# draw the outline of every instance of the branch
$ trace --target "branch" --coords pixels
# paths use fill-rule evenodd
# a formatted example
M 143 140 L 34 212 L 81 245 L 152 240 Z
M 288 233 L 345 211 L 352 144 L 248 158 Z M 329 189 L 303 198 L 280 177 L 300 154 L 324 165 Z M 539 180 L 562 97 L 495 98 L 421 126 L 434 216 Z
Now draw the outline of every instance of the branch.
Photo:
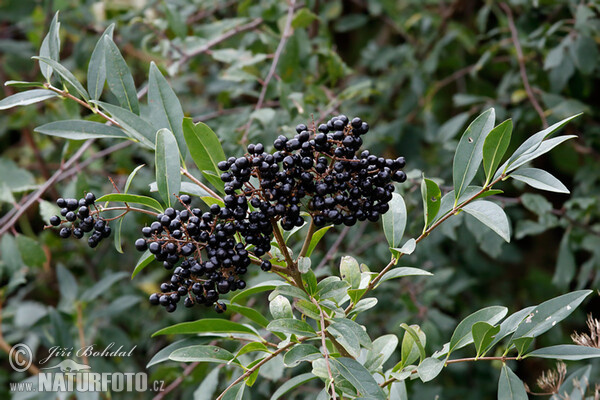
M 265 79 L 262 84 L 262 89 L 255 107 L 255 111 L 262 108 L 266 93 L 269 83 L 274 75 L 282 52 L 288 39 L 292 33 L 292 29 L 291 25 L 294 13 L 295 5 L 295 0 L 290 0 L 284 29 L 282 36 L 275 52 L 271 66 Z M 252 117 L 246 125 L 243 135 L 240 142 L 243 146 L 247 143 L 248 139 L 247 137 L 252 123 Z
M 209 193 L 210 196 L 218 199 L 222 198 L 211 189 L 192 175 L 187 170 L 182 167 L 181 168 L 181 173 L 183 174 L 191 180 L 197 185 Z
M 298 259 L 305 256 L 308 251 L 313 236 L 315 232 L 316 227 L 314 223 L 312 216 L 310 222 L 308 231 L 302 247 L 298 257 Z
M 337 400 L 334 383 L 334 380 L 330 365 L 329 359 L 329 355 L 326 344 L 326 336 L 325 332 L 326 326 L 325 322 L 324 313 L 318 302 L 313 298 L 311 297 L 312 304 L 313 302 L 319 310 L 320 315 L 321 333 L 321 340 L 326 364 L 330 381 L 330 386 L 332 398 L 335 400 Z
M 77 323 L 76 323 L 78 330 L 80 344 L 82 349 L 86 347 L 85 343 L 85 339 L 83 319 L 83 309 L 82 305 L 79 301 L 76 308 L 77 310 Z M 82 357 L 84 364 L 85 364 L 89 365 L 89 361 L 88 357 L 84 351 L 84 353 Z
M 531 103 L 541 120 L 544 128 L 548 128 L 548 124 L 542 108 L 538 102 L 529 83 L 523 55 L 518 36 L 518 32 L 515 25 L 513 14 L 509 6 L 505 3 L 500 3 L 499 6 L 503 9 L 506 14 L 511 36 L 517 55 L 521 78 L 526 92 Z

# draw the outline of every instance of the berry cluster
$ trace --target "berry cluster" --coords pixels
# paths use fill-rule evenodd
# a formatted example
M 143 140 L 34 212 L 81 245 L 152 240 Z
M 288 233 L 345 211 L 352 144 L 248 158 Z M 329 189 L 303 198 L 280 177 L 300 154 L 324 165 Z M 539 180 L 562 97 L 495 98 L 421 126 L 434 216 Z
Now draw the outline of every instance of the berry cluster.
M 358 117 L 350 121 L 346 116 L 340 115 L 317 127 L 310 129 L 304 124 L 297 125 L 295 137 L 280 136 L 272 143 L 276 151 L 272 154 L 266 152 L 262 144 L 249 144 L 246 155 L 218 163 L 225 191 L 224 208 L 214 203 L 206 213 L 197 208 L 190 208 L 191 198 L 187 194 L 179 197 L 183 210 L 167 209 L 150 225 L 142 229 L 143 238 L 136 240 L 135 247 L 141 251 L 149 250 L 167 270 L 172 270 L 171 280 L 161 285 L 161 292 L 150 295 L 150 304 L 164 306 L 168 312 L 174 311 L 182 298 L 186 307 L 191 307 L 195 304 L 214 305 L 216 312 L 223 312 L 226 308 L 222 302 L 218 302 L 219 295 L 246 287 L 246 282 L 240 278 L 254 262 L 267 272 L 272 266 L 270 261 L 258 258 L 270 251 L 274 224 L 279 222 L 284 230 L 290 230 L 305 224 L 300 211 L 307 211 L 316 226 L 322 226 L 328 223 L 351 225 L 364 220 L 375 221 L 388 210 L 394 187 L 391 181 L 404 182 L 407 175 L 401 170 L 405 165 L 405 158 L 387 159 L 370 154 L 367 149 L 356 155 L 362 144 L 362 136 L 368 132 L 369 126 Z
M 60 214 L 64 219 L 57 215 L 50 217 L 50 224 L 55 227 L 62 226 L 59 232 L 59 236 L 66 239 L 72 236 L 78 239 L 83 238 L 84 234 L 93 231 L 88 240 L 88 245 L 92 248 L 96 247 L 102 239 L 109 237 L 111 233 L 111 229 L 106 220 L 99 217 L 95 206 L 96 196 L 90 192 L 82 198 L 78 200 L 74 198 L 59 198 L 56 202 L 57 206 L 61 208 Z M 93 212 L 89 209 L 93 207 Z

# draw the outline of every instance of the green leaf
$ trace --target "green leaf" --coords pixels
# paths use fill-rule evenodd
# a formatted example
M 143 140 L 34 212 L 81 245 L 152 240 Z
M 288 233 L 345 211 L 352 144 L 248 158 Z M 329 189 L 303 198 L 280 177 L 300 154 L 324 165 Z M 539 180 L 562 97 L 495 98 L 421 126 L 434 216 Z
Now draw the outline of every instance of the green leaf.
M 421 184 L 421 193 L 423 202 L 424 212 L 424 232 L 427 228 L 435 218 L 439 210 L 440 206 L 441 197 L 442 197 L 440 188 L 433 180 L 427 179 L 423 177 Z
M 128 203 L 144 205 L 155 210 L 160 213 L 164 211 L 160 203 L 156 200 L 150 197 L 139 195 L 120 193 L 110 193 L 102 196 L 96 200 L 97 203 L 106 202 L 126 202 Z
M 374 400 L 385 400 L 386 396 L 373 377 L 365 367 L 355 360 L 349 358 L 342 357 L 338 358 L 331 358 L 330 360 L 331 366 L 337 370 L 339 374 L 343 376 L 360 394 L 362 397 Z
M 52 20 L 47 34 L 43 40 L 40 49 L 40 56 L 50 58 L 56 61 L 59 61 L 60 43 L 60 39 L 59 34 L 60 24 L 58 21 L 59 12 L 57 10 Z M 51 67 L 45 64 L 40 64 L 40 71 L 49 83 L 53 72 Z
M 408 267 L 397 267 L 399 268 L 394 268 L 384 274 L 378 283 L 376 287 L 382 283 L 389 280 L 409 276 L 432 276 L 433 274 L 427 271 L 418 268 Z
M 228 351 L 217 346 L 205 345 L 196 345 L 182 348 L 173 351 L 169 357 L 170 360 L 181 362 L 205 362 L 228 363 L 235 359 L 234 355 Z
M 503 209 L 495 203 L 485 200 L 477 200 L 466 205 L 461 209 L 463 210 L 477 219 L 495 232 L 507 242 L 510 242 L 510 228 L 508 218 Z
M 537 189 L 560 193 L 570 193 L 564 184 L 548 172 L 537 168 L 520 168 L 509 174 L 512 178 L 523 182 Z
M 304 7 L 296 11 L 291 24 L 293 29 L 304 28 L 308 27 L 315 19 L 318 19 L 318 16 L 309 9 Z
M 184 322 L 161 329 L 153 334 L 152 337 L 160 335 L 175 334 L 187 334 L 210 333 L 241 333 L 254 335 L 260 337 L 255 330 L 245 325 L 224 319 L 210 318 L 205 318 L 203 319 L 191 322 Z
M 354 330 L 349 329 L 344 325 L 335 323 L 330 325 L 326 329 L 347 352 L 349 354 L 356 359 L 360 354 L 360 346 L 359 339 Z
M 306 257 L 310 257 L 317 245 L 325 234 L 333 225 L 329 225 L 322 228 L 321 228 L 314 233 L 309 244 L 309 245 L 308 249 L 306 253 Z
M 407 215 L 405 202 L 401 195 L 393 192 L 391 201 L 389 202 L 390 210 L 383 215 L 382 220 L 383 227 L 386 238 L 390 247 L 394 248 L 399 246 L 406 226 Z
M 121 105 L 134 113 L 139 115 L 139 105 L 134 81 L 130 71 L 117 46 L 109 36 L 104 36 L 104 46 L 106 65 L 106 79 L 110 90 L 118 100 Z
M 75 76 L 67 69 L 57 61 L 46 57 L 38 57 L 34 56 L 33 58 L 38 60 L 50 66 L 67 82 L 74 88 L 85 101 L 89 101 L 89 95 L 83 86 Z
M 34 89 L 26 91 L 17 93 L 0 100 L 0 110 L 10 109 L 10 108 L 18 106 L 23 106 L 32 104 L 40 102 L 54 97 L 58 97 L 58 94 L 52 91 L 44 89 Z
M 118 281 L 129 275 L 125 272 L 118 272 L 116 273 L 112 273 L 103 278 L 95 284 L 83 292 L 80 297 L 81 301 L 86 302 L 90 302 L 96 299 L 101 295 L 106 293 L 108 289 L 113 287 Z
M 353 257 L 347 256 L 343 256 L 340 263 L 340 276 L 345 282 L 349 283 L 352 289 L 358 289 L 360 284 L 361 278 L 361 273 L 359 265 L 357 261 Z
M 428 382 L 432 380 L 437 377 L 442 370 L 444 366 L 444 360 L 440 360 L 432 357 L 428 357 L 421 362 L 418 367 L 417 370 L 420 379 L 424 382 Z
M 289 301 L 285 296 L 277 295 L 271 300 L 269 304 L 269 308 L 270 312 L 274 319 L 287 318 L 293 318 L 293 314 L 291 305 Z
M 29 82 L 23 81 L 9 80 L 4 83 L 5 86 L 13 87 L 18 88 L 44 88 L 44 83 L 40 82 Z
M 573 61 L 579 70 L 585 75 L 591 74 L 594 70 L 598 61 L 598 49 L 595 40 L 589 36 L 580 34 L 576 36 L 574 44 L 568 48 L 571 53 Z
M 130 139 L 120 129 L 101 123 L 83 120 L 62 120 L 48 123 L 34 129 L 34 131 L 42 134 L 64 138 L 74 140 L 84 140 L 96 138 L 107 138 Z
M 570 230 L 567 230 L 563 236 L 559 245 L 557 261 L 556 262 L 556 267 L 554 275 L 551 282 L 561 289 L 566 290 L 575 275 L 577 268 L 577 263 L 574 255 L 570 247 Z
M 242 400 L 243 396 L 246 386 L 247 385 L 242 382 L 240 382 L 227 391 L 223 397 L 222 396 L 222 400 Z
M 133 272 L 132 271 L 131 279 L 132 279 L 141 271 L 154 260 L 154 255 L 149 252 L 151 251 L 147 250 L 140 256 L 140 257 L 137 262 Z
M 499 322 L 507 314 L 508 310 L 506 307 L 500 306 L 491 306 L 477 311 L 468 316 L 459 323 L 452 336 L 450 341 L 448 357 L 452 351 L 459 349 L 473 342 L 472 328 L 475 323 L 482 321 L 493 325 Z
M 498 400 L 529 400 L 523 383 L 513 371 L 505 364 L 503 364 L 498 384 Z
M 311 373 L 305 373 L 295 376 L 288 380 L 273 393 L 270 400 L 277 400 L 290 391 L 312 380 L 318 378 Z
M 61 305 L 68 306 L 69 310 L 77 297 L 78 289 L 78 285 L 76 280 L 72 273 L 67 269 L 63 265 L 59 264 L 56 269 L 56 273 L 57 279 L 59 286 L 59 290 L 61 297 Z
M 257 351 L 269 353 L 271 352 L 268 349 L 263 343 L 259 342 L 250 342 L 245 345 L 237 351 L 235 357 L 252 352 L 257 352 Z
M 335 326 L 341 331 L 346 333 L 349 332 L 353 332 L 359 340 L 360 345 L 368 349 L 372 348 L 372 343 L 370 338 L 367 332 L 363 326 L 359 324 L 352 320 L 345 318 L 332 318 L 333 323 L 329 326 Z
M 512 120 L 508 119 L 497 126 L 493 129 L 491 131 L 485 139 L 482 151 L 483 163 L 486 179 L 486 183 L 489 183 L 509 145 L 513 127 Z
M 401 362 L 395 366 L 393 370 L 395 371 L 400 370 L 405 366 L 411 364 L 418 359 L 424 360 L 426 357 L 425 349 L 426 341 L 426 335 L 417 324 L 408 326 L 405 322 L 399 326 L 406 331 L 403 337 L 401 351 Z
M 530 313 L 535 307 L 531 306 L 514 313 L 505 319 L 500 325 L 500 330 L 495 336 L 491 343 L 487 346 L 482 354 L 483 355 L 504 338 L 513 333 L 517 329 L 519 325 Z
M 495 118 L 495 112 L 493 108 L 490 108 L 475 119 L 469 126 L 463 134 L 458 144 L 453 163 L 453 177 L 455 196 L 455 205 L 465 189 L 472 181 L 482 161 L 483 146 L 486 138 L 494 126 Z
M 21 255 L 23 261 L 27 266 L 32 267 L 42 267 L 47 260 L 45 252 L 37 241 L 24 235 L 17 235 L 15 239 L 19 251 Z
M 173 133 L 177 141 L 182 158 L 185 159 L 187 152 L 186 141 L 184 137 L 182 125 L 184 116 L 181 105 L 175 93 L 154 62 L 151 62 L 149 74 L 148 100 L 150 111 L 150 119 L 156 128 L 167 128 Z
M 104 37 L 107 36 L 113 39 L 114 23 L 107 27 L 96 44 L 90 59 L 87 72 L 87 83 L 88 91 L 92 100 L 98 100 L 102 93 L 106 79 L 106 62 Z
M 288 367 L 294 367 L 305 361 L 311 362 L 322 357 L 321 352 L 315 346 L 308 344 L 298 344 L 293 347 L 284 355 L 283 360 L 284 364 Z
M 404 254 L 409 255 L 413 253 L 416 248 L 416 241 L 414 238 L 410 238 L 412 239 L 407 240 L 405 244 L 401 247 L 397 248 L 390 248 L 390 251 L 391 249 L 393 255 L 394 255 L 397 259 L 399 254 Z
M 367 359 L 364 365 L 369 371 L 373 372 L 379 369 L 394 353 L 398 345 L 399 341 L 397 336 L 393 334 L 387 334 L 375 339 L 372 343 L 372 350 L 368 354 Z
M 340 301 L 347 293 L 350 286 L 346 281 L 342 281 L 338 279 L 321 280 L 318 285 L 318 297 L 321 299 L 332 299 L 336 301 Z M 336 277 L 330 277 L 333 278 L 338 278 Z
M 124 192 L 126 195 L 128 191 L 133 180 L 137 173 L 141 168 L 145 166 L 145 164 L 140 164 L 142 165 L 137 166 L 129 175 L 126 181 L 124 188 Z
M 178 349 L 195 345 L 204 344 L 208 343 L 212 339 L 207 337 L 190 337 L 172 343 L 158 351 L 147 364 L 145 368 L 149 368 L 152 366 L 169 360 L 169 355 Z
M 129 136 L 137 140 L 142 144 L 154 150 L 155 146 L 154 147 L 157 129 L 144 119 L 141 117 L 122 107 L 98 101 L 93 101 L 93 103 L 99 105 L 110 114 L 113 119 L 121 125 Z
M 529 347 L 533 341 L 533 337 L 521 337 L 511 341 L 511 344 L 514 345 L 517 351 L 519 356 L 522 356 Z
M 217 166 L 218 162 L 222 161 L 226 159 L 224 152 L 217 136 L 206 124 L 202 123 L 194 124 L 192 118 L 184 118 L 182 127 L 184 138 L 193 160 L 200 171 L 210 171 L 219 176 L 220 172 Z M 218 179 L 210 182 L 218 189 L 222 191 L 223 187 L 223 183 Z M 220 182 L 219 186 L 214 184 Z
M 268 326 L 267 325 L 267 330 L 271 331 L 304 336 L 314 336 L 316 335 L 315 331 L 307 322 L 290 318 L 283 318 L 270 322 Z
M 578 398 L 582 400 L 581 395 L 582 389 L 582 385 L 584 389 L 590 381 L 590 376 L 592 365 L 587 365 L 587 366 L 580 368 L 569 374 L 560 387 L 556 397 L 559 399 L 569 399 L 573 400 Z M 555 400 L 553 397 L 551 400 Z
M 230 300 L 231 303 L 240 303 L 240 301 L 249 296 L 258 293 L 274 290 L 279 286 L 286 283 L 282 281 L 273 280 L 265 281 L 253 286 L 250 288 L 240 292 L 233 296 Z
M 542 303 L 535 308 L 529 315 L 519 326 L 515 332 L 512 339 L 528 336 L 531 337 L 536 337 L 547 331 L 574 311 L 577 306 L 593 291 L 590 290 L 579 290 L 552 299 Z
M 476 349 L 476 354 L 478 358 L 485 349 L 489 346 L 492 341 L 494 337 L 500 330 L 500 326 L 495 326 L 491 325 L 484 321 L 476 322 L 472 327 L 472 331 L 473 342 Z
M 172 133 L 168 130 L 163 128 L 158 131 L 156 135 L 156 149 L 155 153 L 156 173 L 157 185 L 159 193 L 165 203 L 169 207 L 173 204 L 177 204 L 177 200 L 175 196 L 179 194 L 181 183 L 180 160 L 179 153 L 176 140 Z

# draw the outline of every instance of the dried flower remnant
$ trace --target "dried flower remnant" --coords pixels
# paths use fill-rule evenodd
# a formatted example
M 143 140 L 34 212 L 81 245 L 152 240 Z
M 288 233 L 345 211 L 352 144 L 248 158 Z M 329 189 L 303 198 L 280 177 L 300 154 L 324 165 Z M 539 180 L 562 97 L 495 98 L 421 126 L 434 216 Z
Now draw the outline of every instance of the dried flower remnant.
M 571 338 L 575 344 L 588 347 L 600 348 L 600 320 L 595 319 L 590 313 L 586 322 L 590 333 L 572 333 Z
M 567 369 L 565 364 L 560 361 L 557 365 L 556 370 L 550 370 L 543 372 L 541 376 L 536 381 L 538 387 L 546 394 L 553 394 L 558 393 L 559 389 L 563 383 L 566 375 Z

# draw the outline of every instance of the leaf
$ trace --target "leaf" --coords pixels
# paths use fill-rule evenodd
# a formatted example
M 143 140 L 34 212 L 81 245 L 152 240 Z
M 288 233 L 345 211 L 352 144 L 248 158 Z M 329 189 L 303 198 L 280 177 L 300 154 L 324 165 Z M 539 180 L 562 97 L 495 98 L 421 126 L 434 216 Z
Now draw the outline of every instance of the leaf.
M 516 350 L 517 350 L 518 356 L 522 356 L 529 347 L 533 341 L 533 337 L 521 337 L 511 341 L 511 345 L 512 343 L 514 345 Z
M 59 264 L 56 269 L 56 273 L 57 281 L 59 285 L 59 290 L 61 297 L 61 303 L 62 303 L 71 307 L 77 296 L 78 290 L 78 285 L 76 280 L 72 273 L 67 269 L 63 265 Z
M 249 296 L 258 293 L 274 290 L 279 286 L 286 283 L 282 281 L 273 280 L 269 280 L 255 285 L 250 288 L 240 292 L 233 296 L 230 300 L 231 303 L 240 303 L 240 301 Z
M 344 318 L 332 318 L 333 324 L 329 325 L 339 327 L 339 331 L 340 330 L 346 333 L 349 332 L 353 332 L 359 340 L 360 345 L 368 349 L 372 348 L 372 343 L 370 338 L 367 332 L 363 326 L 359 324 L 352 320 Z
M 150 197 L 139 195 L 120 193 L 111 193 L 102 196 L 96 200 L 97 203 L 106 202 L 126 202 L 128 203 L 144 205 L 155 210 L 160 213 L 164 211 L 160 203 L 156 200 Z
M 193 345 L 205 344 L 209 342 L 212 338 L 204 337 L 190 337 L 172 343 L 158 351 L 147 364 L 145 368 L 149 368 L 152 366 L 169 360 L 169 357 L 175 350 L 186 347 L 189 347 Z
M 271 352 L 268 349 L 263 343 L 259 342 L 250 342 L 245 345 L 237 351 L 235 357 L 252 352 L 257 352 L 257 351 L 269 353 Z
M 169 207 L 177 202 L 175 195 L 179 194 L 181 183 L 180 160 L 179 153 L 176 140 L 172 133 L 168 130 L 163 128 L 158 131 L 156 135 L 156 149 L 155 153 L 156 173 L 157 185 L 159 193 L 165 203 Z
M 51 66 L 60 76 L 74 88 L 85 101 L 89 101 L 89 95 L 83 86 L 75 76 L 66 68 L 57 61 L 46 57 L 38 57 L 34 56 L 33 58 L 38 60 L 46 64 Z
M 378 283 L 376 287 L 382 283 L 388 280 L 409 276 L 432 276 L 433 274 L 427 271 L 418 268 L 408 267 L 399 267 L 390 270 L 384 274 Z
M 579 290 L 552 299 L 542 303 L 535 308 L 529 315 L 519 326 L 515 332 L 512 339 L 528 336 L 531 337 L 536 337 L 552 328 L 552 327 L 572 313 L 577 306 L 593 291 L 590 290 Z
M 452 336 L 450 341 L 448 357 L 452 351 L 459 349 L 473 342 L 472 328 L 475 323 L 482 321 L 493 325 L 499 322 L 507 314 L 508 310 L 506 307 L 500 306 L 491 306 L 477 311 L 468 316 L 459 323 Z
M 21 255 L 24 264 L 30 267 L 42 267 L 45 262 L 46 264 L 47 258 L 45 252 L 37 241 L 24 235 L 16 235 L 16 241 L 17 247 Z
M 313 361 L 317 359 L 322 358 L 322 354 L 315 346 L 308 344 L 298 344 L 293 347 L 284 355 L 283 360 L 284 364 L 288 367 L 294 367 L 304 361 Z
M 48 123 L 34 129 L 34 131 L 42 134 L 64 138 L 74 140 L 83 140 L 99 138 L 107 138 L 130 139 L 120 129 L 101 123 L 83 120 L 62 120 Z
M 240 382 L 227 391 L 223 397 L 222 396 L 222 400 L 242 400 L 243 396 L 246 386 L 247 385 L 242 382 Z
M 412 238 L 408 240 L 407 241 L 402 247 L 398 248 L 391 248 L 392 253 L 399 254 L 399 253 L 409 255 L 413 253 L 416 248 L 416 239 Z
M 417 369 L 418 374 L 420 379 L 424 382 L 428 382 L 434 379 L 442 370 L 444 366 L 444 361 L 432 357 L 428 357 L 420 363 Z
M 353 330 L 346 330 L 346 327 L 340 324 L 334 324 L 329 325 L 326 329 L 347 352 L 351 357 L 357 358 L 360 354 L 360 345 L 359 340 L 357 336 Z
M 503 364 L 498 384 L 498 400 L 529 400 L 523 383 L 513 371 L 505 364 Z
M 52 91 L 44 89 L 34 89 L 26 91 L 17 93 L 0 100 L 0 110 L 10 109 L 10 108 L 18 106 L 23 106 L 32 104 L 40 102 L 54 97 L 58 97 L 58 94 Z
M 305 373 L 295 376 L 288 380 L 273 393 L 270 400 L 276 400 L 282 397 L 283 395 L 299 386 L 300 386 L 312 380 L 318 378 L 311 373 Z
M 570 193 L 564 184 L 548 172 L 537 168 L 520 168 L 510 174 L 512 178 L 523 182 L 537 189 L 560 193 Z
M 104 36 L 104 46 L 106 65 L 106 79 L 110 90 L 118 100 L 121 105 L 134 113 L 139 115 L 139 105 L 134 81 L 130 71 L 117 46 L 109 36 Z
M 124 188 L 124 192 L 126 195 L 128 191 L 133 180 L 137 173 L 141 168 L 145 166 L 145 164 L 140 164 L 142 165 L 137 166 L 129 175 L 126 181 Z
M 208 372 L 200 384 L 193 393 L 193 400 L 211 400 L 215 398 L 215 392 L 218 386 L 219 382 L 219 376 L 220 368 L 215 368 Z
M 368 354 L 367 359 L 364 365 L 369 371 L 373 372 L 379 369 L 394 353 L 398 345 L 399 341 L 397 336 L 393 334 L 387 334 L 375 339 L 372 343 L 372 350 Z
M 99 105 L 110 114 L 113 119 L 121 125 L 129 136 L 137 140 L 142 144 L 154 150 L 155 146 L 154 147 L 157 129 L 144 119 L 141 117 L 122 107 L 98 101 L 93 101 L 93 103 Z
M 361 273 L 359 265 L 357 261 L 353 257 L 347 256 L 343 256 L 340 263 L 340 276 L 345 282 L 349 283 L 352 289 L 358 289 L 360 284 L 361 278 Z
M 495 112 L 493 108 L 490 108 L 475 119 L 463 134 L 458 144 L 453 163 L 453 177 L 455 196 L 455 205 L 465 189 L 472 181 L 482 161 L 483 156 L 482 152 L 485 139 L 492 129 L 495 121 Z
M 309 245 L 308 249 L 306 253 L 306 257 L 310 257 L 317 245 L 325 234 L 333 225 L 329 225 L 322 228 L 321 228 L 314 233 L 309 244 Z
M 403 337 L 401 351 L 401 362 L 392 370 L 396 371 L 401 369 L 405 366 L 411 364 L 418 359 L 424 360 L 426 357 L 425 349 L 426 341 L 426 336 L 425 334 L 418 325 L 408 325 L 403 323 L 399 326 L 406 331 Z
M 59 12 L 57 10 L 52 20 L 47 34 L 43 40 L 40 49 L 40 56 L 50 58 L 57 61 L 59 60 L 60 44 L 59 30 L 60 24 L 58 21 Z M 49 83 L 53 72 L 51 67 L 45 64 L 40 64 L 40 71 Z
M 291 305 L 288 299 L 284 296 L 278 295 L 271 300 L 269 304 L 269 308 L 270 312 L 274 319 L 287 318 L 293 318 L 293 314 Z
M 147 250 L 146 250 L 138 260 L 135 267 L 133 273 L 132 271 L 131 279 L 132 279 L 142 270 L 154 260 L 154 255 L 149 252 L 151 251 Z
M 384 214 L 382 218 L 382 222 L 385 235 L 389 245 L 389 247 L 394 248 L 399 246 L 405 229 L 407 217 L 406 206 L 404 200 L 401 195 L 393 192 L 391 201 L 389 203 L 389 211 Z
M 556 286 L 564 290 L 566 290 L 575 275 L 577 269 L 577 265 L 575 257 L 570 247 L 569 243 L 570 231 L 568 230 L 563 236 L 560 243 L 558 253 L 555 272 L 552 281 Z
M 206 124 L 202 123 L 194 124 L 192 118 L 184 118 L 182 127 L 184 138 L 193 160 L 200 171 L 209 171 L 216 174 L 220 174 L 217 163 L 226 159 L 224 152 L 217 136 Z M 222 190 L 223 182 L 216 188 Z
M 335 368 L 363 397 L 374 400 L 378 399 L 385 400 L 386 398 L 384 393 L 372 376 L 365 367 L 358 362 L 349 358 L 341 357 L 339 358 L 331 358 L 330 360 L 331 366 Z
M 482 354 L 483 355 L 504 338 L 511 334 L 516 330 L 519 325 L 526 317 L 535 307 L 531 306 L 514 313 L 505 319 L 500 325 L 500 330 L 495 336 L 491 343 L 487 346 Z
M 424 212 L 424 232 L 431 223 L 435 218 L 438 212 L 440 207 L 441 195 L 441 191 L 439 187 L 433 180 L 427 179 L 423 177 L 421 184 L 421 193 L 423 202 Z
M 184 137 L 182 125 L 184 116 L 180 103 L 175 93 L 154 62 L 151 62 L 149 74 L 148 95 L 148 102 L 150 110 L 150 119 L 155 127 L 160 128 L 165 128 L 171 131 L 176 138 L 182 158 L 185 159 L 187 152 L 186 141 Z
M 495 203 L 485 200 L 477 200 L 466 205 L 461 209 L 463 210 L 477 219 L 495 232 L 507 242 L 510 242 L 510 228 L 508 218 L 503 209 Z
M 44 88 L 44 83 L 40 82 L 29 82 L 23 81 L 9 80 L 4 83 L 5 86 L 13 87 L 18 88 Z
M 494 337 L 500 330 L 500 326 L 494 326 L 484 321 L 476 322 L 472 327 L 472 332 L 473 342 L 476 349 L 476 354 L 478 358 L 485 349 L 489 346 L 492 341 Z
M 88 91 L 92 100 L 98 100 L 102 93 L 106 79 L 106 62 L 104 37 L 107 36 L 113 39 L 114 23 L 107 27 L 96 44 L 90 59 L 87 72 L 87 83 Z
M 112 273 L 103 278 L 95 284 L 86 290 L 81 294 L 80 300 L 83 302 L 90 302 L 94 300 L 104 293 L 110 288 L 114 286 L 118 281 L 129 275 L 125 272 L 118 272 L 116 273 Z
M 259 312 L 252 308 L 243 306 L 237 304 L 233 304 L 230 302 L 225 302 L 227 305 L 227 311 L 231 311 L 231 312 L 240 314 L 251 320 L 256 323 L 263 327 L 267 327 L 269 320 Z
M 228 363 L 235 359 L 234 355 L 226 350 L 216 346 L 206 345 L 195 345 L 178 349 L 172 352 L 168 359 L 180 362 L 205 362 Z
M 312 12 L 309 8 L 304 7 L 295 12 L 291 25 L 293 29 L 304 28 L 308 27 L 315 19 L 318 19 L 318 16 Z
M 493 129 L 491 131 L 485 139 L 482 151 L 483 163 L 486 179 L 486 183 L 489 183 L 509 145 L 513 127 L 512 120 L 508 119 L 497 126 Z
M 212 318 L 205 318 L 203 319 L 191 322 L 184 322 L 161 329 L 153 334 L 152 337 L 160 335 L 175 334 L 187 334 L 210 333 L 240 333 L 249 334 L 260 337 L 255 330 L 245 325 L 224 319 Z
M 267 330 L 271 331 L 304 336 L 314 336 L 316 335 L 315 331 L 307 322 L 290 318 L 283 318 L 271 322 L 267 327 Z

